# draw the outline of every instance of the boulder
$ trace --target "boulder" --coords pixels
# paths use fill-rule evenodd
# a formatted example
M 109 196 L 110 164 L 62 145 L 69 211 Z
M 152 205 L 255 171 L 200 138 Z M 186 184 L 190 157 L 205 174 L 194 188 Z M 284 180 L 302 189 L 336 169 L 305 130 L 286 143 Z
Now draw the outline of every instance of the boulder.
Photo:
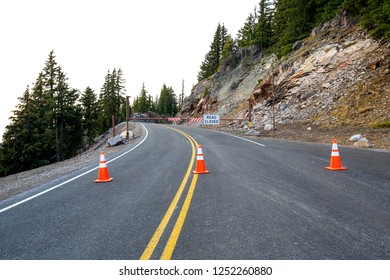
M 244 134 L 247 136 L 258 136 L 258 137 L 260 136 L 260 132 L 253 129 L 251 129 Z
M 281 112 L 285 110 L 288 106 L 286 103 L 282 103 L 279 105 L 279 109 Z
M 358 141 L 364 137 L 360 134 L 356 134 L 352 136 L 351 136 L 349 140 L 352 141 L 356 142 L 357 141 Z
M 271 131 L 273 129 L 273 125 L 268 123 L 269 124 L 265 124 L 264 129 L 264 130 L 269 131 Z
M 113 147 L 118 145 L 125 144 L 125 138 L 124 138 L 120 135 L 118 136 L 112 137 L 108 139 L 108 143 L 109 147 Z
M 295 52 L 296 51 L 301 48 L 303 47 L 304 43 L 301 41 L 297 41 L 293 44 L 292 48 Z
M 355 147 L 366 148 L 372 147 L 372 146 L 369 141 L 365 138 L 363 138 L 359 139 L 359 140 L 355 142 L 353 146 Z
M 129 133 L 129 139 L 133 139 L 135 136 L 133 131 L 128 131 Z M 126 131 L 125 131 L 120 134 L 125 140 L 126 138 Z

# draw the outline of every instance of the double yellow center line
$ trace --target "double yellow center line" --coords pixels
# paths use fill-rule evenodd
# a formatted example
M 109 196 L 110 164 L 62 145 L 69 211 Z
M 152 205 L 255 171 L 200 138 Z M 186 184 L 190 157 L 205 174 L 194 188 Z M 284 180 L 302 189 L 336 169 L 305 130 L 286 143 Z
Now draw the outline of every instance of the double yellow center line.
M 180 199 L 190 176 L 192 167 L 195 159 L 196 148 L 198 144 L 190 135 L 184 132 L 177 129 L 170 127 L 166 127 L 181 134 L 188 139 L 191 144 L 192 152 L 191 159 L 184 177 L 176 194 L 164 216 L 151 239 L 139 260 L 149 260 L 151 257 L 156 247 L 159 242 L 162 235 L 167 226 Z M 162 260 L 170 260 L 174 250 L 188 212 L 191 202 L 198 178 L 198 174 L 194 174 L 186 197 L 180 212 L 173 229 L 167 242 L 163 252 L 160 258 Z

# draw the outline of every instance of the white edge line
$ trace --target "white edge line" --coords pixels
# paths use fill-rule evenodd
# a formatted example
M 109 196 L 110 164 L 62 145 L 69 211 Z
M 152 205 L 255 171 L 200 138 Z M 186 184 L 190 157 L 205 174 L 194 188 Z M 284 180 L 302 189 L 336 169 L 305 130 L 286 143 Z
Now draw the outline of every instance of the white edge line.
M 223 132 L 219 131 L 214 131 L 216 132 L 227 135 L 233 137 L 249 142 L 260 146 L 265 147 L 265 145 L 251 140 L 244 138 L 238 136 Z
M 13 204 L 2 209 L 0 209 L 0 213 L 4 212 L 8 210 L 24 203 L 42 195 L 60 187 L 87 174 L 97 169 L 98 169 L 98 166 L 87 171 L 68 180 L 59 184 L 39 193 Z M 111 160 L 106 163 L 108 163 L 112 162 L 122 157 L 128 153 L 132 151 L 142 144 L 147 138 L 148 136 L 148 131 L 145 126 L 141 123 L 146 132 L 145 138 L 139 143 L 134 147 L 120 155 Z

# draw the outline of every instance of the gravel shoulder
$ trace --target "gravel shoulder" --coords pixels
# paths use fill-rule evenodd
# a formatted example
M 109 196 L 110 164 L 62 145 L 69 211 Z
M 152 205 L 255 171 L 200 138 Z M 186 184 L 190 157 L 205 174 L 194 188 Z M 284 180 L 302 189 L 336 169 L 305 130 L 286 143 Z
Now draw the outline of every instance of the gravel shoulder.
M 108 147 L 107 142 L 111 135 L 108 133 L 100 138 L 99 141 L 92 146 L 86 151 L 76 157 L 56 163 L 40 167 L 32 170 L 26 171 L 0 178 L 0 201 L 28 190 L 57 178 L 78 170 L 95 163 L 98 165 L 100 157 L 100 151 L 104 151 L 106 158 L 128 148 L 132 144 L 142 135 L 142 129 L 140 125 L 136 123 L 129 123 L 129 130 L 134 132 L 135 138 L 128 141 L 126 144 L 113 147 Z M 126 131 L 126 127 L 125 123 L 117 125 L 116 130 L 116 134 Z
M 379 149 L 390 150 L 390 128 L 386 128 L 376 129 L 369 127 L 341 126 L 343 127 L 324 127 L 307 125 L 297 124 L 290 124 L 292 125 L 277 126 L 277 130 L 275 132 L 275 138 L 279 139 L 299 141 L 302 142 L 310 142 L 327 144 L 331 145 L 333 140 L 336 139 L 339 145 L 348 146 L 353 146 L 354 142 L 349 139 L 354 135 L 359 134 L 368 139 L 373 149 Z M 261 137 L 272 138 L 273 136 L 272 131 L 261 131 Z M 358 148 L 361 149 L 372 149 L 370 148 Z

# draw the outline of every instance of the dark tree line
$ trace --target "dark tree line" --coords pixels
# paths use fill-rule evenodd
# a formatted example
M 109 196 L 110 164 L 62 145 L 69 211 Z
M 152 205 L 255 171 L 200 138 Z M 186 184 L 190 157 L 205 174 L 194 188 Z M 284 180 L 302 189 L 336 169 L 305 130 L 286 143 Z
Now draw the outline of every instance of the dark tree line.
M 114 116 L 114 120 L 116 124 L 121 122 L 125 120 L 125 81 L 123 77 L 122 69 L 116 70 L 115 68 L 112 72 L 108 71 L 103 85 L 100 92 L 98 108 L 101 115 L 100 120 L 101 120 L 100 127 L 100 134 L 107 130 L 111 125 L 112 121 L 112 116 Z
M 54 162 L 59 161 L 75 156 L 79 150 L 87 147 L 99 133 L 105 131 L 110 127 L 112 115 L 116 122 L 123 120 L 125 83 L 121 69 L 109 71 L 106 77 L 98 99 L 93 89 L 87 87 L 83 93 L 69 85 L 68 78 L 56 61 L 54 51 L 51 51 L 42 71 L 38 76 L 33 86 L 27 86 L 22 96 L 18 98 L 19 102 L 10 118 L 10 124 L 7 125 L 0 148 L 0 175 L 3 176 L 34 168 Z
M 343 9 L 353 16 L 359 17 L 361 26 L 369 30 L 371 35 L 377 38 L 384 37 L 390 40 L 390 0 L 261 0 L 253 12 L 249 14 L 243 26 L 238 32 L 236 41 L 232 39 L 223 26 L 218 25 L 210 49 L 200 67 L 198 78 L 199 81 L 207 78 L 217 72 L 224 59 L 221 55 L 221 48 L 223 49 L 229 40 L 229 46 L 225 55 L 229 55 L 237 47 L 242 48 L 256 45 L 265 50 L 276 53 L 280 57 L 288 53 L 292 50 L 292 46 L 295 42 L 308 36 L 312 29 L 320 24 L 330 20 L 338 14 Z
M 146 91 L 144 83 L 140 93 L 134 100 L 132 108 L 134 112 L 138 113 L 153 112 L 158 114 L 162 116 L 173 116 L 177 114 L 180 108 L 180 104 L 182 104 L 182 101 L 178 102 L 177 97 L 172 88 L 167 86 L 164 84 L 160 92 L 160 95 L 155 97 L 154 100 L 151 95 Z M 185 99 L 181 95 L 180 100 Z

